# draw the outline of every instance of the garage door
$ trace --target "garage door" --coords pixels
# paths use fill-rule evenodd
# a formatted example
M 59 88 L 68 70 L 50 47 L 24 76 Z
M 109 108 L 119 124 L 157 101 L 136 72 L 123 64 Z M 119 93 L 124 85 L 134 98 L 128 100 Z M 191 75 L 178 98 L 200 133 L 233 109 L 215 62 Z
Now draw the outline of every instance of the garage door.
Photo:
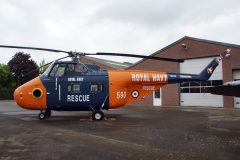
M 211 77 L 209 81 L 203 82 L 182 82 L 180 85 L 180 105 L 183 106 L 197 106 L 218 107 L 223 107 L 223 96 L 219 95 L 213 95 L 209 93 L 207 93 L 205 88 L 213 86 L 222 85 L 223 81 L 222 80 L 222 64 L 220 64 L 216 69 Z M 195 59 L 185 60 L 185 62 L 180 64 L 180 72 L 182 73 L 199 74 L 209 63 L 213 58 L 213 57 L 209 58 L 203 58 Z
M 234 71 L 233 72 L 233 80 L 240 80 L 240 70 L 236 70 Z M 240 108 L 240 97 L 234 97 L 234 107 L 236 108 Z

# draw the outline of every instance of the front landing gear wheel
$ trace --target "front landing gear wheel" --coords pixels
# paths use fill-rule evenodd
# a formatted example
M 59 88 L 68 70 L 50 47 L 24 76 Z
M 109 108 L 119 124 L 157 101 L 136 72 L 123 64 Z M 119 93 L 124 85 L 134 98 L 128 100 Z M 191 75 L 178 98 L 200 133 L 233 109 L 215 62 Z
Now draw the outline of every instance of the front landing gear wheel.
M 40 120 L 44 120 L 46 117 L 44 112 L 41 112 L 41 114 L 40 112 L 38 116 Z
M 51 110 L 46 110 L 45 112 L 45 116 L 48 117 L 52 116 L 51 115 Z
M 92 114 L 92 119 L 98 121 L 103 120 L 104 116 L 104 113 L 102 111 L 98 110 L 99 111 L 93 111 Z

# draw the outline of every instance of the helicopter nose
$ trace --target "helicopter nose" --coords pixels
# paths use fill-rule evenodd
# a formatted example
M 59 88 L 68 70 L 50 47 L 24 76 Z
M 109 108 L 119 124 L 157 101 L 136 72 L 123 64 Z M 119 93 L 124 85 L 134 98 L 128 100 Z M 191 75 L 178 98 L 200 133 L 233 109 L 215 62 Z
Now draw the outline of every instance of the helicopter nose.
M 19 88 L 15 89 L 14 94 L 14 99 L 19 105 L 19 101 L 20 103 L 21 101 L 23 98 L 22 94 L 23 96 L 22 87 L 17 87 Z
M 36 78 L 28 82 L 17 88 L 14 92 L 14 99 L 18 105 L 22 107 L 22 108 L 34 110 L 46 109 L 46 90 L 39 77 Z

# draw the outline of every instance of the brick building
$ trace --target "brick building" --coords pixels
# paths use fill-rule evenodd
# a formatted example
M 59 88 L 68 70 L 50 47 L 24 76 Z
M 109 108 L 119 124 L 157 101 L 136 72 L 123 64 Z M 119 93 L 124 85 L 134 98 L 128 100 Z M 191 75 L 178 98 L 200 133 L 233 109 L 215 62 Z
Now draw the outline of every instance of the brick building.
M 196 82 L 176 84 L 170 84 L 165 86 L 158 91 L 155 91 L 155 93 L 146 97 L 138 103 L 149 105 L 164 106 L 202 106 L 225 107 L 240 107 L 240 102 L 239 98 L 227 96 L 215 95 L 206 92 L 204 88 L 213 86 L 220 85 L 228 81 L 236 80 L 240 79 L 240 45 L 236 45 L 232 44 L 189 37 L 186 36 L 152 54 L 152 56 L 169 58 L 184 59 L 185 61 L 184 63 L 180 63 L 163 61 L 158 61 L 154 60 L 146 59 L 141 60 L 130 67 L 128 69 L 161 71 L 172 72 L 190 73 L 197 74 L 215 57 L 220 53 L 229 48 L 231 49 L 231 55 L 228 59 L 224 60 L 220 66 L 216 70 L 208 82 Z

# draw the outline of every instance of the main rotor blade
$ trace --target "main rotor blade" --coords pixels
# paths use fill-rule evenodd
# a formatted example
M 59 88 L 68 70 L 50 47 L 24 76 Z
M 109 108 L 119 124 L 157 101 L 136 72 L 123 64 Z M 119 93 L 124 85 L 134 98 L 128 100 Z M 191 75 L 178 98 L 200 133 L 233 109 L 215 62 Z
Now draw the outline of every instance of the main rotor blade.
M 44 65 L 39 67 L 39 69 L 48 65 L 56 61 L 58 61 L 72 56 L 66 56 L 61 58 L 60 58 L 50 62 Z
M 2 45 L 0 45 L 0 48 L 10 48 L 23 49 L 38 50 L 42 51 L 57 52 L 61 52 L 69 54 L 73 53 L 72 52 L 60 50 L 52 49 L 43 48 L 31 47 L 17 46 Z
M 131 54 L 115 53 L 99 52 L 95 53 L 97 54 L 89 53 L 85 53 L 85 55 L 102 55 L 115 56 L 119 56 L 130 57 L 141 58 L 150 59 L 161 60 L 165 61 L 178 62 L 184 62 L 184 60 L 180 59 L 165 58 L 161 57 L 148 56 L 142 55 Z
M 57 61 L 70 57 L 72 56 L 66 56 L 61 58 L 60 58 L 50 62 L 44 65 L 40 66 L 40 67 L 29 72 L 24 75 L 23 76 L 22 78 L 27 76 L 33 73 L 38 70 L 39 70 L 44 67 L 49 65 L 54 62 Z
M 131 54 L 115 53 L 100 52 L 94 53 L 88 53 L 78 52 L 66 51 L 53 49 L 43 48 L 32 47 L 16 46 L 4 45 L 0 45 L 0 48 L 10 48 L 23 49 L 38 50 L 42 51 L 57 52 L 67 53 L 70 56 L 75 57 L 79 55 L 81 56 L 88 55 L 100 55 L 117 56 L 132 57 L 139 58 L 152 59 L 159 60 L 175 62 L 184 62 L 184 60 L 180 59 L 165 58 L 161 57 L 148 56 L 142 55 Z

